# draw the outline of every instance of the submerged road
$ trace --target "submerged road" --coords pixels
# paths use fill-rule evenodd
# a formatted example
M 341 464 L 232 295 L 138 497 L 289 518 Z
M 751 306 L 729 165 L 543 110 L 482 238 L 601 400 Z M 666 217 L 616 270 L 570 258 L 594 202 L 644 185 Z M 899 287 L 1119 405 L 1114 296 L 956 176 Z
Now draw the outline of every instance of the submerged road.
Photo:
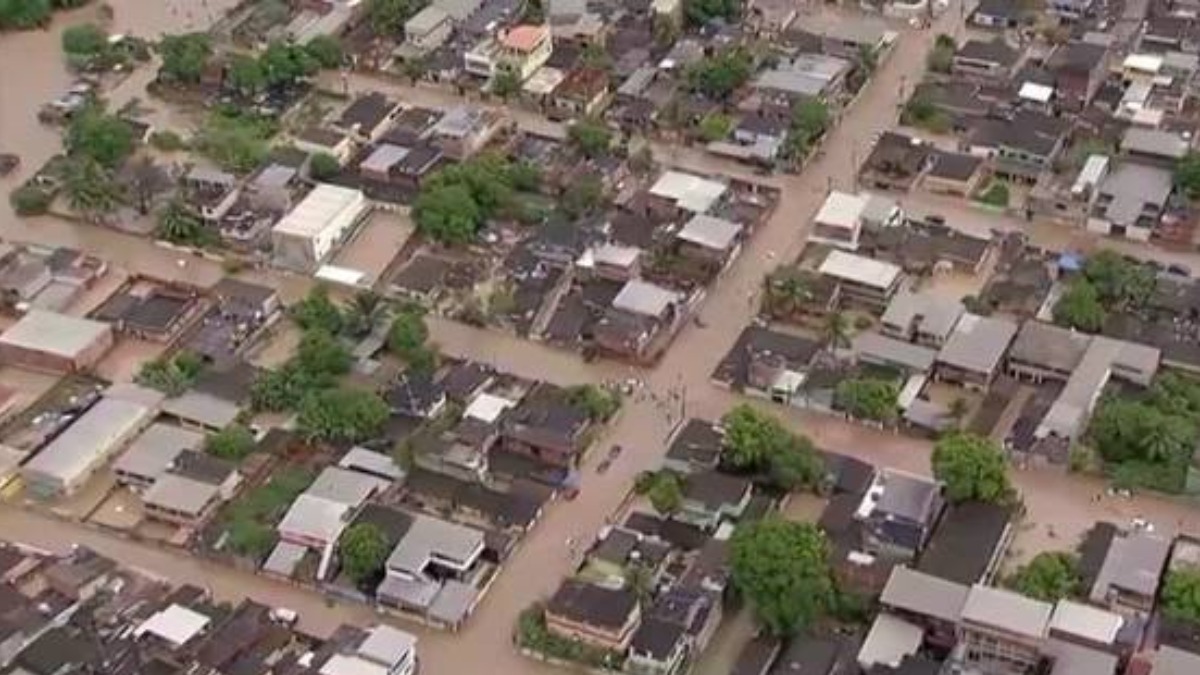
M 872 136 L 893 126 L 904 84 L 919 81 L 934 34 L 955 33 L 961 14 L 953 6 L 930 31 L 903 29 L 891 55 L 827 140 L 827 151 L 801 174 L 769 179 L 782 189 L 782 204 L 715 286 L 701 310 L 708 328 L 686 327 L 658 366 L 641 372 L 609 363 L 586 364 L 575 356 L 522 340 L 441 320 L 432 321 L 433 337 L 447 353 L 486 360 L 517 374 L 568 384 L 636 375 L 661 399 L 682 391 L 687 415 L 716 419 L 741 399 L 709 384 L 708 374 L 755 312 L 753 298 L 766 271 L 801 251 L 810 221 L 831 185 L 851 189 L 855 162 L 864 156 Z M 436 675 L 488 672 L 500 675 L 553 672 L 520 656 L 511 647 L 510 634 L 518 613 L 534 601 L 548 596 L 572 567 L 564 543 L 569 537 L 588 541 L 617 506 L 639 471 L 657 468 L 672 421 L 681 411 L 647 397 L 630 401 L 601 444 L 620 443 L 628 451 L 603 475 L 588 467 L 579 499 L 554 505 L 514 555 L 462 633 L 451 635 L 400 624 L 421 636 L 420 652 L 427 672 Z M 299 611 L 303 628 L 322 635 L 343 622 L 368 623 L 381 618 L 361 605 L 328 604 L 314 592 L 214 564 L 179 552 L 159 549 L 13 507 L 0 509 L 0 536 L 58 550 L 81 543 L 123 562 L 181 582 L 204 583 L 220 597 L 232 600 L 247 597 Z M 20 152 L 30 170 L 59 148 L 58 134 L 35 123 L 35 107 L 62 91 L 69 82 L 58 53 L 58 33 L 65 24 L 87 15 L 76 13 L 47 32 L 0 37 L 0 150 Z M 1117 503 L 1093 502 L 1099 483 L 1055 473 L 1015 472 L 1014 479 L 1023 492 L 1034 522 L 1053 522 L 1060 533 L 1079 532 L 1098 518 L 1125 519 L 1137 514 L 1168 527 L 1180 524 L 1195 530 L 1195 517 L 1188 507 L 1152 497 Z M 197 260 L 179 268 L 175 255 L 137 237 L 51 219 L 19 220 L 0 202 L 0 236 L 76 246 L 132 270 L 209 285 L 222 275 L 219 266 Z M 929 443 L 845 423 L 841 419 L 770 407 L 792 427 L 809 435 L 821 446 L 887 466 L 928 474 Z M 114 0 L 118 29 L 134 29 L 144 35 L 180 30 L 183 9 L 150 11 L 134 0 Z M 699 154 L 656 149 L 661 160 L 697 170 L 720 168 Z M 258 274 L 253 277 L 277 285 L 287 299 L 300 296 L 310 284 L 300 277 Z M 415 103 L 425 94 L 366 78 L 351 78 L 352 88 L 392 88 Z M 140 96 L 145 74 L 136 72 L 112 97 L 117 102 Z M 19 177 L 0 182 L 6 190 L 18 184 Z M 195 7 L 196 3 L 177 1 L 163 6 Z

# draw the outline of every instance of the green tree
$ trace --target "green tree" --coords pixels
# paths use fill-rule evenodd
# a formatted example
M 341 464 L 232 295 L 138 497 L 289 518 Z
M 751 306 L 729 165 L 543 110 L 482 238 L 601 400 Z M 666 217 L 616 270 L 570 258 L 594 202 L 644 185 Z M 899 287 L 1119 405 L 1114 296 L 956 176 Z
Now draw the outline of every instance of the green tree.
M 203 363 L 199 357 L 190 352 L 183 351 L 170 358 L 159 358 L 143 364 L 136 378 L 139 383 L 162 392 L 170 396 L 177 396 L 182 394 L 192 385 L 203 369 Z
M 351 580 L 360 586 L 376 579 L 382 574 L 390 549 L 386 536 L 379 527 L 371 523 L 360 523 L 350 526 L 341 537 L 339 543 L 339 552 L 342 566 Z
M 1095 334 L 1101 330 L 1106 319 L 1106 312 L 1094 286 L 1085 279 L 1078 279 L 1072 282 L 1053 307 L 1053 319 L 1056 324 Z
M 309 172 L 312 178 L 318 181 L 327 181 L 338 175 L 341 171 L 341 166 L 336 157 L 324 152 L 319 152 L 311 156 L 309 163 Z
M 361 337 L 370 333 L 385 316 L 387 312 L 387 306 L 382 295 L 370 290 L 361 290 L 354 295 L 344 313 L 348 327 L 354 334 Z
M 301 434 L 310 440 L 353 443 L 368 440 L 376 436 L 382 429 L 389 416 L 389 409 L 386 403 L 374 393 L 359 390 L 334 388 L 318 391 L 308 395 L 301 403 L 297 419 L 297 427 Z
M 526 23 L 537 24 L 541 24 L 545 22 L 545 13 L 543 5 L 543 0 L 524 0 L 521 13 L 522 21 Z
M 567 390 L 567 399 L 570 404 L 584 411 L 591 420 L 597 422 L 607 421 L 620 409 L 621 401 L 619 395 L 612 390 L 588 384 L 572 387 Z
M 732 22 L 740 17 L 742 6 L 741 0 L 686 0 L 684 4 L 686 17 L 693 25 L 701 26 L 715 20 L 724 20 Z
M 206 451 L 214 456 L 234 462 L 239 462 L 253 452 L 256 446 L 256 442 L 253 433 L 243 425 L 233 424 L 209 436 L 206 441 Z
M 955 52 L 957 48 L 953 37 L 943 34 L 939 34 L 936 39 L 934 47 L 930 52 L 927 58 L 927 68 L 932 71 L 942 73 L 948 73 L 951 69 Z
M 329 296 L 329 287 L 319 284 L 311 289 L 304 299 L 292 306 L 289 313 L 294 321 L 305 331 L 319 330 L 331 335 L 335 335 L 341 332 L 344 326 L 344 318 L 341 311 Z
M 490 90 L 492 94 L 501 99 L 506 101 L 520 93 L 522 87 L 522 83 L 516 72 L 508 69 L 501 69 L 494 76 L 491 81 Z
M 579 153 L 588 158 L 597 158 L 606 155 L 610 150 L 612 143 L 612 132 L 603 122 L 593 119 L 581 119 L 572 124 L 568 130 L 568 141 Z
M 791 490 L 806 485 L 815 485 L 821 474 L 820 460 L 812 443 L 807 437 L 790 432 L 775 417 L 743 404 L 729 411 L 721 420 L 725 434 L 722 461 L 739 470 L 765 473 L 768 480 L 779 488 Z
M 1193 200 L 1200 199 L 1200 153 L 1190 152 L 1177 162 L 1174 171 L 1174 183 L 1188 198 Z
M 25 217 L 43 215 L 48 211 L 53 199 L 53 194 L 40 186 L 28 184 L 15 189 L 9 196 L 10 203 L 16 215 Z
M 1101 301 L 1107 306 L 1113 305 L 1123 308 L 1139 308 L 1149 299 L 1156 286 L 1155 272 L 1148 266 L 1128 259 L 1112 250 L 1102 250 L 1088 257 L 1084 264 L 1083 275 L 1095 288 Z
M 276 370 L 265 370 L 260 373 L 253 383 L 251 390 L 251 405 L 256 410 L 276 412 L 295 409 L 309 392 L 328 383 L 303 372 L 293 364 L 289 363 Z
M 160 79 L 183 84 L 194 84 L 199 82 L 212 52 L 211 40 L 206 33 L 192 33 L 182 35 L 164 36 L 158 48 L 162 61 L 159 73 Z
M 823 339 L 829 349 L 833 351 L 850 346 L 850 325 L 847 316 L 840 311 L 832 311 L 825 316 L 821 331 Z
M 813 279 L 793 266 L 781 266 L 769 274 L 765 279 L 764 310 L 775 318 L 786 319 L 793 317 L 799 313 L 814 300 Z
M 413 308 L 407 308 L 397 313 L 389 329 L 387 342 L 388 348 L 392 353 L 407 361 L 411 355 L 425 348 L 429 336 L 429 332 L 421 312 Z
M 127 122 L 115 116 L 107 114 L 97 106 L 90 106 L 73 117 L 67 131 L 66 144 L 68 150 L 71 154 L 91 159 L 110 169 L 115 168 L 132 152 L 134 144 L 133 131 Z
M 49 22 L 52 8 L 49 0 L 0 0 L 0 30 L 26 30 L 42 26 Z
M 265 89 L 267 85 L 266 75 L 259 60 L 251 56 L 236 53 L 232 58 L 228 66 L 226 74 L 226 83 L 236 91 L 247 96 L 253 96 Z
M 1160 603 L 1164 615 L 1170 619 L 1192 625 L 1200 625 L 1200 568 L 1189 566 L 1182 566 L 1181 568 L 1168 571 L 1162 588 Z
M 295 357 L 295 365 L 305 373 L 316 376 L 335 376 L 344 374 L 350 370 L 352 358 L 345 348 L 328 332 L 318 329 L 306 331 L 298 346 Z
M 746 48 L 732 46 L 703 59 L 689 68 L 686 73 L 686 79 L 690 88 L 694 91 L 715 99 L 724 99 L 748 81 L 753 72 L 754 60 L 752 55 Z
M 404 24 L 427 4 L 427 0 L 368 0 L 366 12 L 367 19 L 377 34 L 383 36 L 398 37 L 403 34 Z
M 216 236 L 181 200 L 172 200 L 159 211 L 156 232 L 156 236 L 168 242 L 183 245 L 204 247 L 215 243 Z
M 1007 584 L 1014 590 L 1033 599 L 1051 603 L 1075 597 L 1082 591 L 1082 577 L 1079 571 L 1077 557 L 1072 554 L 1064 552 L 1044 552 L 1037 554 L 1028 564 L 1019 567 Z
M 746 404 L 741 404 L 729 411 L 722 419 L 722 426 L 725 432 L 725 448 L 724 459 L 735 468 L 753 470 L 766 466 L 770 458 L 783 443 L 783 438 L 787 432 L 777 420 Z
M 316 73 L 320 65 L 303 47 L 289 43 L 277 41 L 271 43 L 258 59 L 267 84 L 273 86 L 285 86 L 293 84 Z
M 811 441 L 807 437 L 793 435 L 791 441 L 772 454 L 768 459 L 767 476 L 771 485 L 777 488 L 789 491 L 817 485 L 825 468 Z
M 635 485 L 635 492 L 647 498 L 658 513 L 665 516 L 674 514 L 681 508 L 683 500 L 683 484 L 681 478 L 676 474 L 667 470 L 661 470 L 656 472 L 647 472 L 641 475 Z
M 793 107 L 792 116 L 788 137 L 789 148 L 794 157 L 804 155 L 824 135 L 830 123 L 828 107 L 820 99 L 806 98 Z
M 793 636 L 810 626 L 832 608 L 836 599 L 836 590 L 829 563 L 830 548 L 824 535 L 815 525 L 770 518 L 739 526 L 734 533 L 731 546 L 732 579 L 736 587 L 749 602 L 760 623 L 772 634 L 781 637 Z
M 441 243 L 451 245 L 463 245 L 473 240 L 476 233 L 485 220 L 484 214 L 473 198 L 469 189 L 462 185 L 444 185 L 421 190 L 413 206 L 413 218 L 422 233 Z
M 337 68 L 342 64 L 344 55 L 342 46 L 338 38 L 328 35 L 318 35 L 309 41 L 304 48 L 310 58 L 322 68 L 329 69 Z
M 275 134 L 275 129 L 269 121 L 245 117 L 226 110 L 220 110 L 210 115 L 194 138 L 193 147 L 225 169 L 237 173 L 247 173 L 263 162 L 268 154 L 267 140 Z
M 89 220 L 96 220 L 117 210 L 124 198 L 123 190 L 111 171 L 98 162 L 88 157 L 78 157 L 67 163 L 63 183 L 63 191 L 71 208 Z
M 720 113 L 710 113 L 701 120 L 698 127 L 698 131 L 701 139 L 707 142 L 721 141 L 728 137 L 733 128 L 733 120 L 727 115 Z
M 88 57 L 94 57 L 108 48 L 108 35 L 104 30 L 93 24 L 82 24 L 68 27 L 64 30 L 61 37 L 62 50 L 67 54 Z
M 1011 498 L 1013 491 L 1008 478 L 1006 460 L 998 446 L 988 438 L 961 432 L 956 432 L 943 437 L 936 443 L 931 460 L 934 476 L 945 484 L 946 495 L 953 502 L 974 501 L 993 503 L 1003 503 Z
M 874 378 L 854 378 L 842 380 L 836 387 L 834 400 L 836 405 L 853 417 L 884 422 L 893 422 L 899 413 L 897 399 L 900 392 L 895 382 Z

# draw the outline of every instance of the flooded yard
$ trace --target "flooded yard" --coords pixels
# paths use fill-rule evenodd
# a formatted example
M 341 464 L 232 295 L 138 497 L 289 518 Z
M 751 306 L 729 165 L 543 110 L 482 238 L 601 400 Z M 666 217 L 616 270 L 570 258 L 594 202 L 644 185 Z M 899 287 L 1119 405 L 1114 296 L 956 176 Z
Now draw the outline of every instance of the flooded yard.
M 414 232 L 415 227 L 407 212 L 377 209 L 358 229 L 353 238 L 342 247 L 332 261 L 335 266 L 352 269 L 365 275 L 364 283 L 373 286 L 393 262 Z

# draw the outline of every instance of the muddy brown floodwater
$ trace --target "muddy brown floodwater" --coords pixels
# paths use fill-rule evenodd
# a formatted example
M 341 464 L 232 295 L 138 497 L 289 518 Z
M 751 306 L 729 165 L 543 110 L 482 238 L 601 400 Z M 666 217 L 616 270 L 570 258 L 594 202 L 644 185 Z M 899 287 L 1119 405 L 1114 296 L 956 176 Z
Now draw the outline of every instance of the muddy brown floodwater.
M 595 457 L 586 464 L 583 489 L 577 501 L 554 504 L 513 556 L 461 635 L 438 634 L 404 625 L 420 635 L 423 670 L 434 675 L 481 673 L 500 675 L 559 672 L 522 658 L 511 648 L 510 633 L 519 611 L 535 599 L 548 596 L 573 564 L 562 542 L 589 539 L 619 503 L 639 471 L 659 466 L 665 434 L 682 413 L 669 400 L 672 393 L 683 393 L 688 415 L 716 419 L 741 399 L 712 387 L 707 376 L 755 311 L 748 299 L 760 288 L 762 275 L 781 261 L 795 256 L 803 246 L 809 221 L 831 186 L 850 188 L 856 159 L 861 157 L 873 135 L 894 125 L 903 82 L 917 82 L 935 33 L 956 34 L 961 13 L 953 6 L 930 31 L 914 31 L 898 26 L 899 41 L 856 104 L 842 115 L 827 144 L 827 152 L 798 176 L 777 177 L 784 194 L 777 213 L 748 244 L 737 262 L 712 289 L 702 309 L 708 328 L 687 327 L 658 367 L 640 374 L 612 364 L 585 364 L 573 355 L 456 324 L 434 321 L 432 333 L 447 352 L 484 358 L 520 375 L 567 383 L 639 375 L 657 397 L 629 401 L 602 443 L 619 443 L 628 450 L 606 474 L 595 472 Z M 165 552 L 16 509 L 0 507 L 0 535 L 62 550 L 72 542 L 85 543 L 127 564 L 139 565 L 179 581 L 203 582 L 228 601 L 247 597 L 300 610 L 302 628 L 326 634 L 340 621 L 370 622 L 374 613 L 359 605 L 324 606 L 320 595 L 212 565 L 176 552 Z M 49 31 L 0 36 L 0 151 L 20 152 L 26 162 L 18 175 L 0 181 L 0 191 L 7 192 L 61 146 L 57 132 L 37 124 L 36 107 L 61 93 L 71 81 L 58 50 L 62 27 L 94 18 L 94 8 L 59 17 Z M 1035 524 L 1055 523 L 1059 539 L 1048 543 L 1027 536 L 1026 548 L 1060 547 L 1097 518 L 1123 520 L 1139 514 L 1169 530 L 1177 526 L 1196 531 L 1196 513 L 1186 505 L 1154 498 L 1098 504 L 1092 500 L 1101 485 L 1061 474 L 1017 471 L 1013 474 Z M 216 265 L 194 260 L 180 267 L 176 256 L 141 238 L 50 219 L 17 220 L 4 199 L 0 201 L 0 237 L 77 246 L 132 270 L 208 284 L 222 274 Z M 926 473 L 930 446 L 926 442 L 849 425 L 835 418 L 773 408 L 791 427 L 808 433 L 818 445 L 880 464 Z M 194 29 L 233 3 L 229 0 L 110 0 L 116 11 L 113 29 L 151 37 Z M 108 95 L 114 106 L 140 96 L 153 68 L 142 68 Z M 707 658 L 701 672 L 725 673 L 738 641 L 734 638 Z M 304 278 L 272 276 L 286 297 L 294 298 L 306 285 Z M 736 633 L 748 634 L 752 625 L 742 620 Z

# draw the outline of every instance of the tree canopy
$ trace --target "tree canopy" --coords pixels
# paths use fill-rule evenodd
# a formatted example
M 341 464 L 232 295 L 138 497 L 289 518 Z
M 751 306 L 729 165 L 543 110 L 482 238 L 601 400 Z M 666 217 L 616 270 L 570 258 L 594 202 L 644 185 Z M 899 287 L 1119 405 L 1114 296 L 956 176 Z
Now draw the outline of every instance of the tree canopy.
M 736 20 L 740 15 L 743 3 L 739 0 L 685 0 L 684 6 L 686 16 L 691 23 L 700 26 L 719 19 L 730 21 Z
M 92 105 L 73 116 L 66 135 L 66 144 L 68 152 L 74 155 L 90 159 L 109 169 L 117 167 L 133 150 L 134 142 L 132 127 L 124 120 L 105 112 L 98 106 Z
M 291 317 L 303 331 L 320 330 L 331 335 L 339 334 L 344 326 L 344 318 L 340 309 L 329 297 L 329 287 L 319 284 L 311 289 L 304 299 L 292 306 L 289 311 Z
M 341 170 L 341 166 L 336 157 L 324 152 L 320 152 L 313 155 L 309 162 L 309 171 L 312 178 L 319 181 L 326 181 L 333 178 L 339 174 Z
M 650 501 L 651 505 L 660 515 L 671 515 L 678 511 L 682 505 L 683 497 L 683 479 L 673 472 L 666 470 L 662 470 L 655 472 L 646 472 L 639 477 L 635 486 L 635 492 L 646 497 Z
M 249 429 L 240 424 L 233 424 L 209 436 L 206 441 L 206 449 L 208 453 L 224 459 L 236 462 L 240 461 L 250 454 L 256 447 L 254 435 Z
M 93 24 L 80 24 L 68 27 L 62 32 L 61 41 L 63 51 L 68 55 L 93 56 L 104 50 L 108 44 L 108 34 L 101 28 Z
M 382 572 L 390 550 L 386 536 L 379 527 L 371 523 L 358 523 L 349 527 L 342 535 L 339 542 L 339 551 L 342 567 L 350 578 L 357 584 L 364 584 L 378 577 Z
M 342 63 L 344 55 L 342 46 L 338 38 L 328 35 L 318 35 L 309 41 L 304 47 L 308 55 L 322 68 L 330 69 L 339 67 Z
M 1053 307 L 1053 319 L 1056 324 L 1090 333 L 1097 333 L 1102 329 L 1107 313 L 1094 286 L 1085 280 L 1081 279 L 1071 283 Z
M 759 622 L 774 635 L 785 637 L 797 634 L 829 611 L 836 601 L 837 595 L 829 563 L 829 546 L 825 536 L 815 525 L 770 518 L 738 527 L 733 534 L 731 559 L 733 583 L 750 603 Z
M 1161 594 L 1160 604 L 1164 615 L 1173 620 L 1191 624 L 1200 625 L 1200 568 L 1183 566 L 1179 569 L 1171 569 L 1166 575 Z
M 223 109 L 210 114 L 194 139 L 194 147 L 223 168 L 236 173 L 248 173 L 264 161 L 269 151 L 268 141 L 277 131 L 272 120 L 240 114 L 236 110 Z
M 0 0 L 0 30 L 25 30 L 35 28 L 45 24 L 51 19 L 52 7 L 49 0 Z
M 161 209 L 158 214 L 158 224 L 155 236 L 172 243 L 191 246 L 204 247 L 214 242 L 216 238 L 214 231 L 208 228 L 201 219 L 196 215 L 180 200 L 172 200 Z
M 486 154 L 462 163 L 449 166 L 438 171 L 424 183 L 413 207 L 413 217 L 419 229 L 428 236 L 444 244 L 461 245 L 473 240 L 477 231 L 487 220 L 512 206 L 514 191 L 524 188 L 532 176 L 527 166 L 520 163 L 513 163 L 495 154 Z
M 803 156 L 821 138 L 828 128 L 830 122 L 828 108 L 824 102 L 814 98 L 806 98 L 793 107 L 790 127 L 787 140 L 789 153 L 794 157 Z
M 894 381 L 875 378 L 853 378 L 840 381 L 835 389 L 835 404 L 854 418 L 891 422 L 897 417 L 899 388 Z
M 297 428 L 306 438 L 334 442 L 360 442 L 370 439 L 380 431 L 389 416 L 389 409 L 386 403 L 374 393 L 353 389 L 333 388 L 320 390 L 308 395 L 301 404 L 297 420 Z
M 1065 552 L 1042 552 L 1017 570 L 1007 584 L 1019 593 L 1038 600 L 1051 603 L 1077 596 L 1082 589 L 1082 577 L 1078 567 L 1078 559 L 1075 555 Z
M 807 437 L 793 433 L 782 425 L 777 418 L 744 404 L 734 408 L 722 418 L 722 426 L 725 432 L 725 448 L 721 459 L 735 469 L 762 473 L 776 486 L 787 489 L 816 484 L 822 471 L 821 463 L 811 442 Z
M 584 411 L 591 420 L 598 422 L 602 422 L 611 418 L 620 408 L 621 403 L 620 396 L 613 390 L 588 384 L 572 387 L 567 390 L 567 400 L 573 405 Z
M 296 365 L 307 372 L 331 376 L 336 376 L 344 374 L 349 371 L 352 359 L 349 353 L 336 338 L 324 330 L 314 329 L 305 332 L 298 346 L 295 358 Z
M 1174 174 L 1174 181 L 1176 186 L 1185 193 L 1190 200 L 1200 199 L 1200 153 L 1190 152 L 1176 163 Z
M 989 439 L 974 434 L 955 432 L 942 438 L 935 445 L 931 460 L 934 476 L 945 484 L 946 495 L 954 502 L 975 501 L 991 503 L 1003 503 L 1013 495 L 1008 476 L 1006 460 L 998 446 Z
M 191 33 L 189 34 L 164 36 L 159 45 L 158 50 L 162 59 L 159 76 L 162 79 L 183 84 L 194 84 L 199 82 L 212 52 L 211 40 L 206 33 Z
M 748 81 L 753 72 L 754 60 L 753 56 L 747 49 L 740 47 L 731 47 L 723 50 L 703 59 L 689 68 L 686 74 L 687 82 L 692 90 L 715 99 L 724 99 Z
M 403 34 L 404 24 L 427 4 L 427 0 L 368 0 L 366 12 L 367 19 L 378 35 L 398 37 Z
M 142 366 L 136 378 L 138 383 L 162 392 L 170 396 L 177 396 L 189 389 L 203 369 L 203 362 L 199 357 L 189 351 L 182 351 L 171 357 L 165 357 L 146 362 Z
M 568 128 L 568 139 L 571 145 L 586 158 L 595 158 L 603 156 L 609 151 L 612 143 L 612 132 L 602 121 L 584 118 L 577 121 Z

